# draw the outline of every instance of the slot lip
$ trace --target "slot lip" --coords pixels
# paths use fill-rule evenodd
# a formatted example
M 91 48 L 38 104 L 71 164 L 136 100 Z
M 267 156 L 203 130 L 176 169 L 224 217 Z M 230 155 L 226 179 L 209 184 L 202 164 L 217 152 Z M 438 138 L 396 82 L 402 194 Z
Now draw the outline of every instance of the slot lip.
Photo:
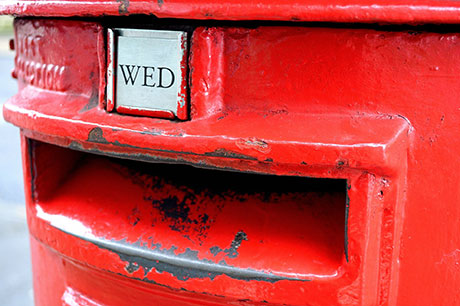
M 329 279 L 338 277 L 338 271 L 333 275 L 305 274 L 298 274 L 290 275 L 283 273 L 266 272 L 248 268 L 240 268 L 229 265 L 224 262 L 215 263 L 195 258 L 186 253 L 175 256 L 159 250 L 146 248 L 137 243 L 131 245 L 125 241 L 121 241 L 109 240 L 89 234 L 89 231 L 84 232 L 80 232 L 73 230 L 71 224 L 75 224 L 75 220 L 69 219 L 66 227 L 65 223 L 53 224 L 53 220 L 56 216 L 49 214 L 45 213 L 41 207 L 37 204 L 37 217 L 50 223 L 52 227 L 66 234 L 70 235 L 116 254 L 121 258 L 126 257 L 136 258 L 138 260 L 142 259 L 152 264 L 165 264 L 171 266 L 173 271 L 179 269 L 183 268 L 194 271 L 195 274 L 207 275 L 199 278 L 204 278 L 208 277 L 212 279 L 216 276 L 221 275 L 225 275 L 233 279 L 247 281 L 253 280 L 274 283 L 281 281 L 311 281 L 315 279 Z M 62 218 L 64 216 L 57 216 L 58 218 Z
M 32 141 L 37 164 L 42 166 L 50 152 L 52 156 L 71 154 L 75 165 L 69 167 L 67 176 L 58 176 L 48 173 L 41 176 L 41 181 L 57 177 L 58 186 L 38 183 L 38 196 L 30 208 L 31 224 L 31 234 L 62 255 L 73 257 L 76 261 L 87 262 L 71 255 L 66 247 L 46 240 L 59 232 L 82 240 L 76 245 L 88 242 L 99 248 L 93 254 L 102 254 L 106 250 L 118 255 L 123 263 L 114 260 L 114 264 L 122 268 L 128 264 L 138 263 L 144 267 L 159 267 L 161 273 L 164 264 L 173 268 L 166 271 L 182 281 L 188 270 L 179 275 L 181 267 L 194 270 L 186 278 L 209 278 L 213 280 L 216 276 L 225 275 L 235 280 L 275 282 L 282 281 L 304 281 L 334 279 L 341 276 L 340 267 L 343 263 L 343 239 L 344 233 L 343 218 L 345 211 L 344 180 L 328 180 L 228 173 L 204 170 L 184 166 L 152 165 L 147 168 L 142 164 L 84 154 L 38 142 Z M 56 158 L 52 159 L 69 164 L 69 158 Z M 290 255 L 280 252 L 285 246 Z M 167 200 L 176 197 L 175 204 Z M 289 247 L 297 242 L 296 250 Z M 102 181 L 99 176 L 112 179 Z M 246 183 L 258 180 L 248 187 Z M 285 220 L 290 220 L 290 225 L 284 224 Z M 70 247 L 77 250 L 82 246 Z M 203 178 L 198 183 L 196 177 Z M 252 260 L 253 256 L 262 260 Z M 45 226 L 50 229 L 42 231 Z M 316 231 L 315 235 L 308 234 Z
M 396 129 L 397 133 L 390 137 L 386 147 L 381 145 L 371 145 L 370 149 L 381 148 L 391 149 L 387 158 L 395 158 L 400 163 L 400 167 L 396 169 L 396 173 L 389 173 L 387 168 L 381 175 L 372 172 L 375 168 L 366 170 L 352 169 L 350 164 L 342 163 L 335 173 L 318 166 L 310 167 L 303 165 L 298 166 L 301 171 L 293 175 L 312 176 L 327 178 L 344 178 L 349 180 L 348 193 L 350 199 L 347 203 L 349 211 L 346 243 L 348 247 L 347 258 L 339 268 L 340 274 L 338 278 L 324 279 L 331 288 L 340 282 L 357 280 L 361 277 L 375 276 L 374 270 L 378 269 L 379 260 L 391 261 L 397 258 L 385 249 L 369 253 L 369 248 L 375 247 L 370 243 L 363 244 L 363 236 L 369 236 L 365 239 L 373 239 L 374 235 L 380 235 L 379 223 L 384 207 L 395 207 L 393 217 L 396 221 L 395 229 L 402 227 L 399 216 L 403 207 L 403 196 L 405 180 L 406 162 L 398 159 L 407 156 L 408 135 L 409 131 L 407 120 L 397 117 L 396 122 L 401 129 Z M 271 163 L 262 163 L 257 160 L 242 160 L 233 156 L 225 157 L 207 156 L 208 161 L 214 161 L 218 168 L 222 168 L 225 164 L 229 169 L 269 173 L 280 175 L 285 174 L 278 169 L 273 169 Z M 36 139 L 51 143 L 59 143 L 65 147 L 69 147 L 71 140 L 61 137 L 52 137 L 29 130 L 23 130 L 23 136 L 29 135 Z M 369 282 L 362 290 L 366 292 L 374 292 L 389 287 L 393 283 L 377 283 L 378 277 L 375 282 Z M 111 145 L 106 143 L 108 139 L 97 137 L 103 135 L 95 132 L 92 140 L 99 140 L 90 147 L 83 148 L 87 151 L 92 149 Z M 381 199 L 374 196 L 373 188 L 379 188 L 377 181 L 380 177 L 386 185 L 385 197 Z M 174 163 L 193 163 L 193 158 L 189 158 L 192 154 L 185 154 L 177 160 L 167 160 Z M 166 152 L 159 152 L 157 161 L 164 161 L 167 156 Z M 47 224 L 37 219 L 35 226 L 49 228 Z M 359 146 L 343 146 L 350 152 L 358 150 Z M 397 263 L 389 263 L 393 266 L 389 273 L 397 273 Z M 29 216 L 35 215 L 33 204 L 29 209 Z M 260 168 L 253 168 L 251 164 L 264 165 Z M 281 163 L 280 168 L 291 166 L 286 163 Z M 77 248 L 83 243 L 73 240 Z M 360 157 L 367 157 L 362 152 L 357 151 Z M 352 228 L 357 225 L 358 219 L 360 224 L 365 224 L 357 228 Z M 57 231 L 69 236 L 59 230 L 55 230 L 52 235 L 57 235 Z M 394 237 L 397 245 L 399 237 Z M 397 282 L 397 274 L 392 276 Z M 331 148 L 341 147 L 332 144 Z M 178 157 L 176 152 L 171 154 Z M 338 167 L 335 162 L 333 168 Z M 392 242 L 385 241 L 385 245 Z M 386 125 L 387 129 L 392 125 Z M 45 241 L 46 245 L 51 241 Z M 375 254 L 378 258 L 372 258 Z M 367 220 L 372 217 L 373 221 Z M 65 145 L 65 141 L 70 141 Z M 227 163 L 222 162 L 227 159 Z M 349 152 L 348 157 L 352 156 Z M 365 218 L 362 214 L 366 214 Z
M 363 170 L 377 174 L 394 175 L 399 172 L 400 164 L 409 145 L 409 135 L 413 129 L 407 119 L 397 115 L 380 115 L 370 114 L 356 118 L 352 115 L 332 113 L 319 115 L 315 114 L 291 114 L 289 118 L 274 118 L 270 121 L 248 114 L 230 115 L 220 120 L 215 116 L 199 120 L 176 123 L 160 119 L 137 117 L 128 118 L 121 115 L 109 114 L 99 109 L 92 109 L 75 117 L 71 109 L 64 113 L 60 109 L 47 107 L 45 101 L 52 100 L 69 104 L 68 97 L 48 92 L 41 92 L 40 96 L 32 99 L 26 97 L 34 96 L 29 91 L 35 89 L 26 87 L 4 105 L 4 116 L 6 120 L 23 129 L 26 136 L 32 138 L 57 145 L 94 153 L 124 158 L 148 161 L 162 161 L 247 171 L 253 171 L 235 163 L 223 164 L 218 161 L 227 161 L 244 160 L 262 163 L 265 168 L 272 164 L 307 165 L 309 172 L 333 170 L 332 175 L 349 170 Z M 78 102 L 86 103 L 84 99 L 77 98 L 72 107 L 79 108 Z M 295 129 L 288 128 L 295 122 L 303 122 Z M 296 152 L 296 154 L 285 154 L 286 150 Z M 151 131 L 145 126 L 156 126 Z M 92 137 L 96 132 L 99 138 Z M 288 119 L 291 125 L 285 125 Z

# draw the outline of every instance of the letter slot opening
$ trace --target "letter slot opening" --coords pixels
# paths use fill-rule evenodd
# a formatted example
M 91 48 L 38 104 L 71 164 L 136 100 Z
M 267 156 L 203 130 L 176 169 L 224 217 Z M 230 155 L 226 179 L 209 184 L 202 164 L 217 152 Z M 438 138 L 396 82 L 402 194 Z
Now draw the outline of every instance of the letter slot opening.
M 65 233 L 86 241 L 100 250 L 116 254 L 126 275 L 155 281 L 159 275 L 169 274 L 180 281 L 227 276 L 236 280 L 257 280 L 271 282 L 283 280 L 304 281 L 337 277 L 345 259 L 345 234 L 346 180 L 256 174 L 204 169 L 185 165 L 148 163 L 86 153 L 30 140 L 28 144 L 31 153 L 34 201 L 32 210 L 40 220 Z

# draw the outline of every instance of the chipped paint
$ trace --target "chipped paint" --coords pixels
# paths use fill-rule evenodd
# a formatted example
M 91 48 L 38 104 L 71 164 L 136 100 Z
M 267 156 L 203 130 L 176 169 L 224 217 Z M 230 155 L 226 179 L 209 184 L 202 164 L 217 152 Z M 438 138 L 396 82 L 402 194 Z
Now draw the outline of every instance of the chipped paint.
M 202 279 L 207 278 L 212 280 L 219 275 L 225 275 L 235 279 L 247 281 L 253 280 L 271 282 L 276 282 L 281 280 L 302 281 L 308 281 L 308 279 L 282 276 L 267 272 L 250 269 L 243 269 L 228 265 L 224 260 L 217 263 L 210 260 L 202 259 L 198 259 L 198 251 L 187 249 L 182 253 L 176 253 L 177 248 L 173 247 L 166 249 L 162 248 L 161 244 L 152 242 L 150 247 L 143 246 L 140 242 L 133 243 L 129 243 L 124 240 L 118 241 L 105 239 L 100 237 L 96 237 L 89 228 L 85 226 L 79 221 L 70 219 L 64 216 L 58 216 L 45 213 L 41 207 L 37 206 L 37 216 L 49 221 L 52 226 L 66 233 L 93 244 L 101 248 L 117 254 L 121 260 L 127 262 L 126 270 L 129 274 L 137 271 L 141 266 L 144 271 L 144 277 L 154 269 L 158 273 L 166 272 L 171 274 L 179 280 L 184 281 L 194 278 Z
M 271 149 L 267 142 L 263 140 L 252 137 L 253 138 L 244 139 L 240 139 L 236 141 L 236 144 L 238 148 L 243 149 L 253 149 L 262 153 L 269 153 Z
M 450 304 L 456 295 L 446 294 L 446 288 L 458 288 L 455 267 L 458 252 L 453 241 L 435 237 L 458 237 L 457 210 L 452 201 L 455 196 L 456 135 L 453 123 L 459 121 L 456 106 L 458 51 L 458 33 L 440 27 L 414 35 L 400 28 L 329 28 L 276 25 L 239 30 L 229 27 L 196 28 L 192 40 L 190 94 L 193 99 L 192 120 L 181 122 L 115 114 L 96 108 L 80 112 L 88 105 L 100 68 L 97 40 L 101 27 L 97 20 L 17 19 L 16 28 L 21 34 L 39 31 L 45 43 L 38 52 L 43 62 L 69 66 L 69 88 L 62 92 L 41 89 L 19 81 L 19 93 L 4 105 L 5 120 L 21 126 L 23 136 L 86 152 L 46 147 L 40 154 L 24 154 L 25 159 L 35 163 L 35 178 L 27 170 L 28 192 L 28 212 L 31 229 L 34 261 L 47 263 L 33 268 L 47 274 L 38 284 L 55 290 L 62 297 L 60 285 L 72 282 L 84 287 L 96 299 L 114 305 L 114 295 L 100 293 L 103 286 L 90 286 L 98 276 L 106 286 L 115 284 L 117 274 L 125 276 L 124 298 L 146 298 L 161 285 L 184 291 L 183 300 L 198 301 L 203 296 L 184 297 L 186 293 L 204 291 L 243 303 L 262 301 L 300 305 L 306 303 L 332 305 L 352 301 L 362 305 L 435 304 L 442 295 L 444 304 Z M 122 256 L 134 256 L 151 249 L 160 256 L 172 251 L 171 257 L 187 256 L 203 265 L 207 259 L 216 265 L 298 278 L 300 273 L 312 282 L 237 280 L 224 273 L 209 277 L 192 270 L 190 279 L 170 267 L 144 268 L 132 257 L 121 260 L 120 255 L 58 230 L 36 215 L 36 204 L 46 212 L 79 221 L 105 244 L 122 244 Z M 301 189 L 312 197 L 285 190 L 278 192 L 259 189 L 263 179 L 236 179 L 238 186 L 232 185 L 231 176 L 219 177 L 217 169 L 346 180 L 349 187 L 346 201 L 344 188 L 338 192 L 336 209 L 331 208 L 331 187 L 319 188 L 320 180 L 311 185 L 306 178 Z M 164 179 L 161 187 L 153 188 L 137 173 L 120 170 L 124 162 L 120 158 L 165 163 L 186 163 L 199 167 L 214 167 L 215 176 L 209 182 L 233 187 L 212 193 L 200 186 L 201 174 L 190 175 L 185 182 L 164 172 L 148 171 Z M 222 251 L 237 246 L 237 256 L 232 258 Z M 446 281 L 441 286 L 430 275 L 443 275 Z M 249 240 L 234 238 L 238 231 L 243 231 Z M 170 171 L 179 175 L 193 171 L 181 169 Z M 217 18 L 216 11 L 206 9 L 202 12 Z M 170 2 L 165 2 L 161 10 L 173 10 Z M 47 297 L 48 290 L 37 290 L 38 296 Z M 119 20 L 129 24 L 140 16 Z M 47 305 L 60 303 L 50 295 Z M 103 158 L 99 155 L 114 155 L 120 159 Z M 149 241 L 162 244 L 158 251 Z M 71 263 L 64 266 L 61 256 Z M 120 3 L 112 2 L 115 12 Z M 439 176 L 448 178 L 439 184 Z M 106 23 L 119 21 L 103 18 Z M 47 197 L 33 197 L 36 192 Z M 421 290 L 430 294 L 417 295 Z
M 84 107 L 79 110 L 79 113 L 82 113 L 90 110 L 96 108 L 99 104 L 99 95 L 98 88 L 96 87 L 94 87 L 91 95 L 88 102 Z
M 228 248 L 224 250 L 217 246 L 211 247 L 210 252 L 216 257 L 219 253 L 224 252 L 228 258 L 234 258 L 238 256 L 238 249 L 243 241 L 243 240 L 247 241 L 249 239 L 244 231 L 239 231 L 235 236 L 235 237 L 231 243 L 229 248 Z
M 240 159 L 249 160 L 257 160 L 255 157 L 246 155 L 232 151 L 228 150 L 224 148 L 220 148 L 213 151 L 204 153 L 205 156 L 221 157 L 230 158 Z
M 176 254 L 174 246 L 170 249 L 161 249 L 161 245 L 157 245 L 155 249 L 147 249 L 141 246 L 117 242 L 98 239 L 99 240 L 87 240 L 101 248 L 106 249 L 117 254 L 121 260 L 126 261 L 130 270 L 127 272 L 133 272 L 131 267 L 136 266 L 140 266 L 144 270 L 144 274 L 148 275 L 154 268 L 157 273 L 161 273 L 165 272 L 170 273 L 179 280 L 184 281 L 195 278 L 201 279 L 206 278 L 213 280 L 218 276 L 225 275 L 238 280 L 251 281 L 251 280 L 271 282 L 272 283 L 283 280 L 298 281 L 310 281 L 307 279 L 281 276 L 266 272 L 252 269 L 242 269 L 230 266 L 223 260 L 217 263 L 210 260 L 198 259 L 198 252 L 188 249 L 183 253 Z
M 236 159 L 253 160 L 258 160 L 254 157 L 250 156 L 231 151 L 224 149 L 217 149 L 211 152 L 206 152 L 202 154 L 191 152 L 177 151 L 157 149 L 145 148 L 141 148 L 126 144 L 122 144 L 117 140 L 113 142 L 110 142 L 105 139 L 103 130 L 99 127 L 93 127 L 88 134 L 87 141 L 92 143 L 105 144 L 109 144 L 120 147 L 124 147 L 136 149 L 141 149 L 151 151 L 191 155 L 204 156 L 219 157 Z M 91 151 L 86 149 L 82 146 L 77 144 L 76 142 L 72 142 L 71 145 L 72 148 L 80 150 L 84 150 Z M 143 134 L 154 135 L 161 135 L 161 132 L 154 131 L 153 133 L 144 131 Z M 113 155 L 117 155 L 114 152 Z
M 130 1 L 128 0 L 118 0 L 116 1 L 120 3 L 118 8 L 118 12 L 120 15 L 124 15 L 129 13 L 128 9 L 130 4 Z

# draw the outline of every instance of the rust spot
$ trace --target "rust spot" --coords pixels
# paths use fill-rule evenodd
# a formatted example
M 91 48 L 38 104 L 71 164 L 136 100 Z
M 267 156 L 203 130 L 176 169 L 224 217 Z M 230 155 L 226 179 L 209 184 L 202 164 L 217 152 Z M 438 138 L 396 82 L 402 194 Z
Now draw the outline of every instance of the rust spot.
M 217 246 L 211 247 L 210 252 L 215 256 L 222 252 L 226 253 L 226 255 L 230 258 L 235 258 L 239 255 L 238 253 L 238 249 L 241 245 L 243 240 L 248 241 L 247 235 L 244 231 L 240 230 L 235 236 L 232 242 L 231 243 L 230 247 L 224 250 Z
M 138 207 L 137 207 L 132 210 L 130 215 L 128 216 L 128 220 L 131 225 L 134 226 L 140 221 L 140 217 L 141 215 Z
M 90 130 L 92 131 L 89 132 L 87 141 L 95 143 L 106 144 L 110 143 L 104 138 L 102 129 L 100 127 L 96 127 Z
M 133 273 L 137 271 L 138 269 L 139 271 L 140 266 L 135 262 L 128 262 L 127 267 L 126 265 L 125 270 L 129 273 Z
M 249 160 L 258 160 L 254 157 L 238 153 L 233 151 L 227 150 L 223 148 L 219 148 L 221 149 L 216 149 L 215 151 L 209 152 L 204 153 L 205 156 L 219 157 L 232 158 L 242 159 Z
M 223 110 L 220 111 L 222 111 L 222 115 L 217 118 L 217 120 L 221 120 L 227 117 L 228 116 L 228 112 Z
M 348 160 L 340 159 L 336 162 L 336 168 L 340 170 L 344 168 L 344 167 L 348 167 L 349 163 Z
M 233 254 L 237 255 L 237 251 L 239 247 L 240 247 L 243 240 L 248 241 L 247 234 L 243 231 L 239 231 L 235 236 L 234 240 L 232 241 L 230 249 L 233 251 L 231 252 L 233 253 L 229 254 L 229 258 Z
M 118 10 L 118 11 L 120 15 L 126 14 L 130 13 L 128 11 L 129 4 L 129 0 L 118 0 L 116 1 L 120 3 Z
M 289 114 L 289 111 L 287 109 L 283 109 L 284 108 L 280 109 L 276 109 L 270 110 L 265 114 L 264 113 L 264 118 L 268 117 L 269 116 L 281 115 L 285 115 Z
M 161 8 L 164 3 L 164 0 L 157 0 L 158 6 Z

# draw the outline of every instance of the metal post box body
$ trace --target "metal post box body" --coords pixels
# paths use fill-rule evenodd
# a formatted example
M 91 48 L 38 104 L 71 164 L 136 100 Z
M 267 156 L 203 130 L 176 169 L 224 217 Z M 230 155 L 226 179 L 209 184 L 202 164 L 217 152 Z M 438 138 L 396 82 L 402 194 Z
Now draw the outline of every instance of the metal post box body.
M 15 23 L 16 67 L 13 73 L 19 80 L 19 93 L 4 106 L 4 118 L 21 127 L 28 211 L 37 305 L 209 304 L 376 305 L 455 305 L 459 300 L 459 210 L 457 206 L 456 139 L 458 116 L 458 33 L 452 32 L 439 33 L 428 27 L 422 31 L 355 28 L 346 25 L 332 28 L 290 24 L 230 27 L 195 25 L 190 38 L 189 59 L 190 120 L 181 122 L 107 112 L 105 95 L 107 58 L 106 28 L 119 25 L 115 21 L 18 18 Z M 150 4 L 142 9 L 139 1 L 103 4 L 94 1 L 90 14 L 97 15 L 102 8 L 111 14 L 143 13 L 148 9 L 162 17 L 205 18 L 206 9 L 213 19 L 249 19 L 261 12 L 249 7 L 245 13 L 222 13 L 222 5 L 197 3 L 198 11 L 179 3 Z M 66 12 L 38 2 L 30 6 L 3 5 L 3 12 L 30 15 L 80 15 L 82 7 L 65 1 Z M 402 15 L 408 6 L 400 6 L 390 21 L 457 22 L 451 13 L 434 13 L 420 5 L 413 15 Z M 339 13 L 325 14 L 326 7 L 320 6 L 323 20 L 354 21 L 364 15 Z M 307 183 L 307 177 L 346 181 L 344 191 L 333 184 L 323 187 L 319 181 Z M 380 22 L 393 7 L 389 4 L 367 14 Z M 307 7 L 297 10 L 300 20 L 317 20 Z M 293 186 L 312 186 L 313 190 L 275 188 L 278 183 Z M 169 163 L 191 165 L 212 170 L 173 167 Z M 268 9 L 262 20 L 275 20 L 275 14 Z M 274 182 L 257 177 L 255 173 L 269 175 Z M 244 172 L 240 177 L 227 174 L 228 170 Z M 169 7 L 183 13 L 161 12 Z M 144 162 L 155 162 L 148 172 Z M 136 23 L 126 16 L 122 24 Z M 125 164 L 125 159 L 138 161 Z

